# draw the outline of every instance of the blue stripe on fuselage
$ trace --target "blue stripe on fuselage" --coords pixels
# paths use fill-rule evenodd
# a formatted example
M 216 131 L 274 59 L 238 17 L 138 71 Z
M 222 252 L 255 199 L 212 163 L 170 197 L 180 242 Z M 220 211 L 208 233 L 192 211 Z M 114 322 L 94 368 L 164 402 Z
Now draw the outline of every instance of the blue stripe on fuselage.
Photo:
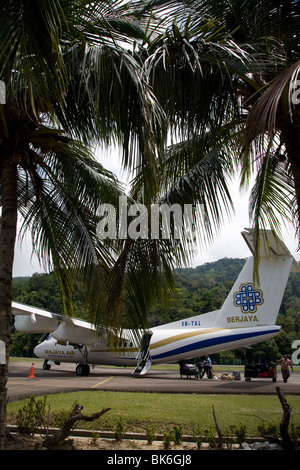
M 276 329 L 272 329 L 274 330 L 270 330 L 259 332 L 247 333 L 243 333 L 221 337 L 213 338 L 208 339 L 196 342 L 192 344 L 189 344 L 185 346 L 170 350 L 164 353 L 158 354 L 156 355 L 151 353 L 151 359 L 154 360 L 165 358 L 188 352 L 191 352 L 195 350 L 203 349 L 220 344 L 228 343 L 233 341 L 237 341 L 243 339 L 261 336 L 280 332 Z

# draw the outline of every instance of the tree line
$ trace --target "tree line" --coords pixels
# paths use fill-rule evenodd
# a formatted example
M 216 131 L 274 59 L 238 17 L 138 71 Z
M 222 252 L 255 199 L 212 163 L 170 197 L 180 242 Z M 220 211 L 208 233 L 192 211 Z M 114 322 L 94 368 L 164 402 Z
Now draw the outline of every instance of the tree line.
M 163 301 L 158 301 L 150 306 L 147 314 L 149 327 L 171 322 L 219 309 L 223 303 L 245 262 L 244 259 L 223 258 L 215 262 L 206 263 L 200 266 L 175 270 L 175 294 L 168 297 Z M 300 327 L 300 273 L 291 273 L 289 277 L 277 320 L 277 324 L 282 326 L 280 334 L 271 340 L 255 345 L 249 351 L 242 348 L 213 355 L 212 359 L 216 362 L 227 361 L 275 361 L 284 354 L 292 354 L 292 342 L 299 339 Z M 47 274 L 34 274 L 30 277 L 18 277 L 13 279 L 13 300 L 45 309 L 57 313 L 63 313 L 63 304 L 57 279 L 54 272 Z M 11 355 L 31 357 L 40 335 L 24 334 L 13 331 L 12 336 Z M 75 316 L 79 318 L 87 318 L 85 311 L 83 288 L 78 283 L 78 288 L 74 290 L 73 299 Z M 130 317 L 130 306 L 124 318 Z M 128 326 L 125 322 L 124 327 Z

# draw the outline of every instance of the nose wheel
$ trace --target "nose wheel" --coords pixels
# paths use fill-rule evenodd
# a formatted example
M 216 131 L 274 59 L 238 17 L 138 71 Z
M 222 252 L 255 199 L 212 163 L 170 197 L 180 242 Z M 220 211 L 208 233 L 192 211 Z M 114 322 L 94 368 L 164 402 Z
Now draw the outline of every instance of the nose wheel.
M 90 371 L 90 366 L 87 364 L 78 364 L 76 368 L 76 375 L 79 376 L 85 376 L 89 375 Z
M 49 364 L 47 360 L 44 360 L 43 366 L 43 370 L 50 370 L 51 368 L 51 364 Z

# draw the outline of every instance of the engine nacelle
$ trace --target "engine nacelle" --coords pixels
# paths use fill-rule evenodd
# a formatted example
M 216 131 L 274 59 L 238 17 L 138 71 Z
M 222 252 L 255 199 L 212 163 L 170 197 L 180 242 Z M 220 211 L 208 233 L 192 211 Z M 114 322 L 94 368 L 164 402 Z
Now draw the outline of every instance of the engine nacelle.
M 50 333 L 56 330 L 59 324 L 59 320 L 52 318 L 47 317 L 37 316 L 33 313 L 27 315 L 15 315 L 14 320 L 14 324 L 17 331 L 27 333 Z
M 93 329 L 82 326 L 79 326 L 72 324 L 61 323 L 57 329 L 57 330 L 52 333 L 52 337 L 58 340 L 64 341 L 68 341 L 74 344 L 81 344 L 90 345 L 96 342 L 98 338 L 97 333 Z

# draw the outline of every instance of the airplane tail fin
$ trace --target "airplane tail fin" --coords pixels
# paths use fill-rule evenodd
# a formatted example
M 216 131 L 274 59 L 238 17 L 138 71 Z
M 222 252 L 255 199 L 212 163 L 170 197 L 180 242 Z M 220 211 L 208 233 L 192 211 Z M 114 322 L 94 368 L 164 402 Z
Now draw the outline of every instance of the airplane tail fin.
M 258 272 L 259 285 L 253 281 L 254 263 L 254 256 L 249 258 L 237 279 L 232 289 L 221 308 L 216 314 L 215 325 L 221 327 L 263 326 L 275 324 L 288 279 L 291 270 L 295 271 L 300 269 L 289 251 L 282 241 L 275 237 L 272 231 L 263 231 L 261 239 L 260 251 L 259 274 Z M 241 233 L 253 255 L 254 253 L 254 236 L 252 230 L 246 229 Z
M 261 230 L 260 256 L 258 277 L 259 285 L 254 280 L 254 235 L 252 230 L 246 228 L 242 235 L 253 255 L 248 259 L 223 304 L 219 310 L 202 314 L 156 327 L 156 329 L 162 329 L 166 327 L 176 329 L 202 327 L 200 328 L 224 329 L 228 328 L 255 327 L 275 325 L 290 272 L 300 270 L 298 265 L 284 243 L 275 236 L 271 230 Z

